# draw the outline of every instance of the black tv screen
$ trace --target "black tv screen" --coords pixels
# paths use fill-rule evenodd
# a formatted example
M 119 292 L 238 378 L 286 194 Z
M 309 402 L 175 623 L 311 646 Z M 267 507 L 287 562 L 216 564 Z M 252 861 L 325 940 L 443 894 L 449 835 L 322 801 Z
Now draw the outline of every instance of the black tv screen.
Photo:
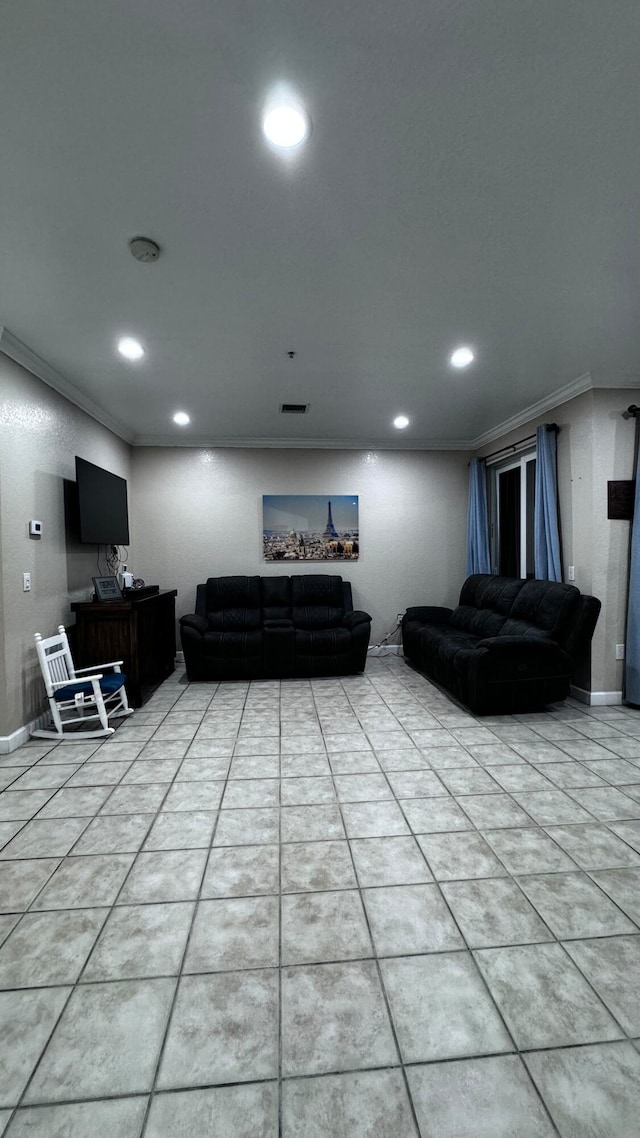
M 76 456 L 76 478 L 78 493 L 80 532 L 80 540 L 84 543 L 112 545 L 129 545 L 128 509 L 127 500 L 127 484 L 126 480 Z

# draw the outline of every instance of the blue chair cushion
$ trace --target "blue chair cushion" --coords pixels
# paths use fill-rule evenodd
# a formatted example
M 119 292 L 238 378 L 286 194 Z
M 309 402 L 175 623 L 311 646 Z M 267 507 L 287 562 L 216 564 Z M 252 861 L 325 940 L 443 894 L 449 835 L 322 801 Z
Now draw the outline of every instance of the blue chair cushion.
M 54 693 L 54 698 L 58 702 L 74 698 L 77 694 L 82 693 L 86 695 L 93 695 L 93 685 L 88 681 L 73 681 L 58 690 Z M 121 673 L 111 673 L 113 674 L 104 675 L 100 681 L 100 687 L 104 695 L 108 696 L 113 694 L 123 686 L 127 677 Z

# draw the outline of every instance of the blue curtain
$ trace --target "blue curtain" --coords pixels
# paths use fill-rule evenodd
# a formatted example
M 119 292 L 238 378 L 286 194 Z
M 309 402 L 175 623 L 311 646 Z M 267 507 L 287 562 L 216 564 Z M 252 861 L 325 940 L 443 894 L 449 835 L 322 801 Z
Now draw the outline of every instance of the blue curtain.
M 625 656 L 624 683 L 624 698 L 629 703 L 640 705 L 640 456 L 637 463 L 635 493 L 635 506 L 632 526 L 629 573 L 629 586 Z
M 467 533 L 467 563 L 466 568 L 467 576 L 476 573 L 491 573 L 490 562 L 486 470 L 485 459 L 471 459 L 469 466 L 470 473 Z
M 562 579 L 557 499 L 557 443 L 556 430 L 546 424 L 537 428 L 536 437 L 536 468 L 534 522 L 534 569 L 536 578 L 558 581 Z

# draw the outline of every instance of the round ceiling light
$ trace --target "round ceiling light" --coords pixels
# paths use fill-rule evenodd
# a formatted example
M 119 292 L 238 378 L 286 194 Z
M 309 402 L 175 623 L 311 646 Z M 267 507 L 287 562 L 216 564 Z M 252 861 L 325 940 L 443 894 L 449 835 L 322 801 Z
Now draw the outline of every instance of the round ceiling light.
M 457 368 L 463 368 L 468 366 L 474 359 L 474 353 L 468 346 L 462 346 L 454 351 L 450 358 L 451 365 Z
M 144 356 L 145 351 L 141 344 L 136 340 L 130 337 L 122 337 L 118 343 L 118 350 L 123 357 L 131 361 L 135 361 L 140 359 Z
M 406 428 L 409 424 L 409 419 L 404 415 L 400 415 L 393 419 L 393 424 L 395 428 L 400 429 Z
M 304 141 L 308 135 L 310 126 L 308 116 L 302 107 L 296 103 L 290 102 L 269 107 L 263 116 L 262 127 L 266 138 L 276 146 L 287 149 L 295 147 Z
M 184 426 L 188 425 L 190 421 L 190 417 L 187 413 L 182 411 L 179 411 L 174 414 L 173 419 L 174 423 L 180 426 Z

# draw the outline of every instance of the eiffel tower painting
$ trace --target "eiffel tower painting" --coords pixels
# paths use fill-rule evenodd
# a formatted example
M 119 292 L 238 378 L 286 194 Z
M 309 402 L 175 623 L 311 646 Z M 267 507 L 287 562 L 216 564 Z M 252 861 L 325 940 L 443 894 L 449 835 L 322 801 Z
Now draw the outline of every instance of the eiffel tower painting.
M 325 494 L 297 495 L 263 495 L 263 556 L 266 561 L 306 561 L 310 562 L 354 561 L 359 559 L 358 495 L 333 494 L 330 500 Z
M 333 522 L 331 502 L 329 499 L 328 504 L 328 514 L 326 526 L 324 532 L 324 536 L 330 538 L 337 538 L 338 535 Z

